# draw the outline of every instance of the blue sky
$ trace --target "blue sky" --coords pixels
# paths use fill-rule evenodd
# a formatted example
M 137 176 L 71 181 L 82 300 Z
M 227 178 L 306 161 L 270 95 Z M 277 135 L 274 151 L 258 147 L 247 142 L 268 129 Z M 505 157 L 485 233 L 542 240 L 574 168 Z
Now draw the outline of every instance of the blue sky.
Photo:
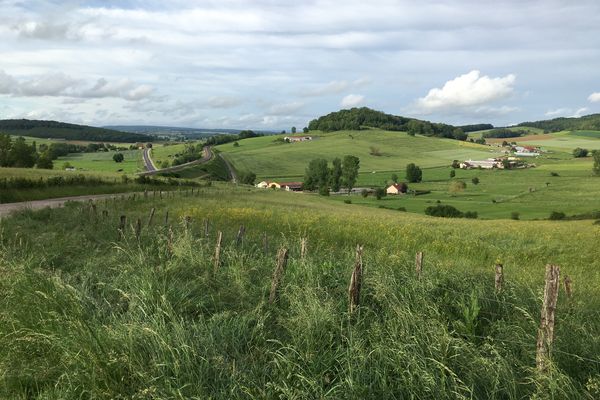
M 85 2 L 0 0 L 0 118 L 37 118 L 92 124 L 151 124 L 219 128 L 288 129 L 292 126 L 303 127 L 313 118 L 343 108 L 363 105 L 390 113 L 455 124 L 490 122 L 498 126 L 526 121 L 600 112 L 600 1 L 513 1 L 463 0 L 459 1 L 333 0 L 295 1 L 262 0 Z

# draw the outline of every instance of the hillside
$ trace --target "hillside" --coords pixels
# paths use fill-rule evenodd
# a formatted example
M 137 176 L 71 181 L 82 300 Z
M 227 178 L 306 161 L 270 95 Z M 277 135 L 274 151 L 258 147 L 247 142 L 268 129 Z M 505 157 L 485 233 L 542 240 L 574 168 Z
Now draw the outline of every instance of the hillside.
M 376 128 L 389 131 L 402 131 L 407 132 L 412 135 L 418 134 L 426 136 L 431 136 L 448 138 L 460 140 L 466 140 L 467 136 L 462 129 L 446 124 L 430 122 L 388 114 L 365 107 L 359 108 L 346 109 L 331 113 L 311 121 L 308 127 L 311 130 L 319 130 L 325 132 L 331 132 L 345 130 L 356 130 Z
M 310 132 L 315 140 L 299 143 L 282 143 L 283 135 L 254 138 L 240 141 L 238 147 L 230 143 L 218 147 L 238 171 L 250 170 L 256 173 L 259 178 L 270 178 L 274 176 L 302 176 L 309 161 L 314 158 L 324 158 L 328 160 L 350 154 L 360 157 L 362 175 L 368 175 L 374 172 L 389 171 L 396 171 L 405 167 L 410 161 L 424 167 L 449 166 L 454 160 L 487 158 L 493 155 L 488 147 L 460 141 L 427 137 L 418 135 L 412 136 L 404 132 L 392 132 L 374 129 L 366 131 L 343 131 L 330 133 Z M 377 149 L 380 155 L 370 154 Z
M 41 138 L 103 142 L 147 142 L 153 140 L 152 136 L 144 134 L 125 132 L 110 129 L 100 128 L 84 125 L 80 125 L 54 121 L 18 119 L 8 119 L 6 120 L 0 120 L 0 133 L 2 133 L 19 136 L 25 136 Z
M 599 262 L 597 242 L 600 228 L 589 222 L 539 222 L 453 221 L 329 202 L 319 197 L 214 184 L 196 191 L 162 199 L 153 197 L 96 203 L 98 218 L 87 203 L 69 205 L 65 209 L 26 211 L 0 221 L 0 271 L 0 370 L 0 397 L 9 399 L 150 398 L 279 399 L 388 399 L 598 399 L 600 378 Z M 569 274 L 574 284 L 573 298 L 568 298 L 561 287 L 557 305 L 551 369 L 547 376 L 536 371 L 536 343 L 546 262 L 560 265 L 561 278 Z M 348 289 L 357 244 L 363 245 L 360 301 L 354 314 L 349 313 Z M 288 248 L 287 264 L 277 280 L 272 280 L 279 248 Z M 138 236 L 127 226 L 121 237 L 116 229 L 121 214 L 131 223 L 143 221 Z M 494 263 L 504 263 L 505 281 L 501 292 L 494 289 Z M 415 252 L 424 251 L 423 275 L 418 279 L 415 272 Z M 219 230 L 224 241 L 216 263 L 214 254 Z M 308 238 L 307 253 L 301 257 L 300 238 Z M 240 224 L 246 228 L 244 239 L 235 244 Z M 277 290 L 269 301 L 273 281 Z
M 548 132 L 583 130 L 584 131 L 588 130 L 595 131 L 600 130 L 600 114 L 592 114 L 587 116 L 567 118 L 565 117 L 548 120 L 544 120 L 532 122 L 524 122 L 517 125 L 518 126 L 522 126 L 538 128 Z
M 239 134 L 242 130 L 230 129 L 208 129 L 200 128 L 178 127 L 165 126 L 143 125 L 109 125 L 102 128 L 117 130 L 122 132 L 126 132 L 158 136 L 179 137 L 183 138 L 198 139 L 220 134 Z

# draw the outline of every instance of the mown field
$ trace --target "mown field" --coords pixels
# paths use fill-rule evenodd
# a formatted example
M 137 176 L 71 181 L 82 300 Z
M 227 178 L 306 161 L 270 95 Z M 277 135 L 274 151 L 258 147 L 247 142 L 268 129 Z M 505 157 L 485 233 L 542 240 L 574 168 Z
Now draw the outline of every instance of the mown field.
M 389 132 L 377 130 L 367 131 L 344 131 L 332 133 L 310 132 L 315 141 L 288 144 L 275 142 L 276 139 L 285 135 L 268 136 L 239 141 L 239 147 L 235 147 L 232 143 L 216 146 L 238 171 L 249 170 L 257 174 L 258 179 L 272 179 L 276 177 L 295 177 L 302 176 L 309 161 L 314 158 L 324 158 L 330 161 L 334 158 L 350 154 L 360 157 L 361 166 L 359 183 L 369 174 L 386 171 L 391 172 L 403 169 L 411 161 L 425 168 L 450 165 L 454 159 L 462 160 L 471 158 L 476 159 L 492 157 L 497 151 L 486 146 L 446 139 L 423 137 L 413 137 L 403 132 Z M 378 149 L 381 155 L 370 155 L 371 147 Z
M 60 157 L 54 161 L 55 168 L 62 169 L 63 165 L 67 162 L 79 170 L 87 171 L 132 173 L 144 171 L 144 169 L 141 150 L 118 151 L 124 155 L 124 161 L 119 163 L 114 161 L 113 156 L 118 152 L 114 151 L 89 153 L 72 153 L 66 156 Z
M 333 202 L 319 197 L 220 185 L 172 198 L 99 202 L 96 215 L 88 205 L 71 205 L 61 210 L 25 211 L 0 222 L 0 366 L 0 398 L 158 398 L 273 399 L 358 398 L 363 399 L 420 398 L 452 399 L 597 398 L 600 394 L 600 323 L 598 318 L 600 270 L 600 251 L 596 244 L 600 226 L 587 222 L 445 220 Z M 535 347 L 545 263 L 556 263 L 574 280 L 574 298 L 568 299 L 560 290 L 551 368 L 543 374 L 535 370 Z M 349 315 L 347 290 L 357 242 L 364 245 L 364 273 L 359 309 Z M 268 302 L 276 251 L 284 245 L 290 253 L 274 305 Z M 501 293 L 494 292 L 493 264 L 505 264 L 506 285 Z M 414 274 L 415 251 L 425 252 L 424 275 L 419 281 Z M 223 231 L 224 239 L 218 269 L 213 259 L 217 230 Z M 120 239 L 116 229 L 121 214 L 128 217 L 124 238 Z M 300 260 L 300 237 L 308 238 L 307 258 Z M 238 246 L 234 236 L 242 223 L 247 233 Z M 136 239 L 133 228 L 138 217 L 142 223 L 141 238 Z M 151 226 L 147 224 L 151 207 L 157 210 Z M 204 219 L 210 221 L 208 238 L 204 230 Z

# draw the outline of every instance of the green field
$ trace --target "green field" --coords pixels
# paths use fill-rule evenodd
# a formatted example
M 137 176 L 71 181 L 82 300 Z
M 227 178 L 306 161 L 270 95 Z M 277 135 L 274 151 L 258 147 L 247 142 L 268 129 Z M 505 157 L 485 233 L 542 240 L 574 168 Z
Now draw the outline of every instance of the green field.
M 97 218 L 87 205 L 72 205 L 60 210 L 25 211 L 0 222 L 0 371 L 0 398 L 93 398 L 338 399 L 430 399 L 595 399 L 600 395 L 600 329 L 599 310 L 600 255 L 597 243 L 600 226 L 585 222 L 448 220 L 332 202 L 321 197 L 216 184 L 193 194 L 157 199 L 98 202 L 98 212 L 106 210 L 109 217 Z M 574 297 L 568 300 L 561 288 L 550 370 L 542 375 L 534 367 L 545 263 L 556 263 L 574 280 Z M 357 242 L 364 245 L 364 279 L 357 313 L 348 314 L 348 286 Z M 290 252 L 274 305 L 268 302 L 277 249 L 284 245 Z M 506 280 L 503 291 L 495 294 L 493 264 L 504 263 Z M 224 232 L 219 268 L 212 263 L 217 230 Z M 423 278 L 414 277 L 415 251 L 425 252 Z M 121 214 L 129 219 L 121 241 L 116 228 Z M 300 260 L 300 237 L 308 237 L 308 255 Z M 241 245 L 234 244 L 240 224 L 247 229 Z M 141 237 L 136 240 L 133 227 L 139 217 L 142 223 Z M 146 225 L 151 207 L 157 211 L 152 226 Z M 208 239 L 204 231 L 204 219 L 210 220 Z M 163 225 L 168 210 L 170 228 Z M 264 233 L 269 241 L 265 252 Z
M 124 161 L 120 163 L 116 163 L 112 158 L 116 152 L 112 151 L 107 152 L 85 153 L 72 153 L 67 156 L 61 157 L 54 161 L 55 168 L 61 168 L 67 162 L 78 170 L 85 171 L 134 173 L 139 172 L 144 170 L 141 150 L 120 151 L 124 156 Z
M 491 157 L 498 153 L 486 146 L 446 139 L 423 137 L 413 137 L 403 132 L 389 132 L 377 130 L 367 131 L 346 131 L 331 133 L 310 132 L 315 137 L 314 141 L 289 144 L 275 143 L 275 139 L 284 135 L 270 136 L 248 139 L 239 142 L 240 146 L 236 147 L 231 143 L 218 146 L 237 171 L 249 170 L 257 174 L 258 179 L 271 179 L 275 177 L 301 177 L 309 161 L 314 158 L 324 158 L 330 161 L 334 158 L 350 154 L 357 156 L 361 159 L 361 181 L 369 174 L 386 171 L 397 171 L 402 169 L 410 162 L 414 162 L 423 167 L 434 167 L 452 164 L 453 159 L 478 159 Z M 381 152 L 380 156 L 369 155 L 371 147 L 376 147 Z
M 176 154 L 181 153 L 185 148 L 185 144 L 181 143 L 175 144 L 155 144 L 152 149 L 151 154 L 152 159 L 157 167 L 160 168 L 160 163 L 165 160 L 171 163 Z

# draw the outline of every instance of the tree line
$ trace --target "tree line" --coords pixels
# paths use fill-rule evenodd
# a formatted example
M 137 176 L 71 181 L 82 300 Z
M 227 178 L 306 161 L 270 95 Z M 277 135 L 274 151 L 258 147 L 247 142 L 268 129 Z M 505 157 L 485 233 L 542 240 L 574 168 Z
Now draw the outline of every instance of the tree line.
M 325 132 L 329 132 L 343 130 L 357 130 L 373 128 L 377 128 L 390 131 L 402 131 L 414 136 L 418 134 L 426 136 L 441 137 L 462 140 L 466 140 L 467 136 L 461 128 L 446 124 L 419 120 L 388 114 L 365 107 L 342 110 L 325 115 L 311 121 L 308 127 L 311 130 L 320 130 Z
M 327 160 L 320 158 L 311 160 L 308 165 L 305 171 L 303 187 L 304 190 L 318 190 L 320 194 L 325 196 L 329 195 L 330 190 L 338 193 L 343 186 L 350 193 L 356 182 L 360 165 L 360 161 L 358 157 L 351 155 L 346 155 L 343 159 L 337 158 L 333 159 L 331 168 Z
M 17 136 L 20 135 L 41 138 L 50 138 L 70 140 L 79 140 L 105 142 L 148 142 L 153 140 L 152 136 L 145 134 L 118 131 L 110 129 L 100 128 L 83 125 L 72 124 L 54 121 L 33 120 L 21 119 L 10 119 L 6 120 L 0 120 L 0 132 Z
M 593 114 L 581 117 L 574 117 L 568 118 L 564 117 L 547 120 L 531 122 L 523 122 L 517 126 L 524 126 L 542 129 L 546 132 L 556 132 L 566 130 L 600 130 L 600 114 Z
M 0 167 L 31 168 L 35 166 L 39 168 L 49 169 L 53 169 L 52 159 L 50 154 L 47 150 L 40 154 L 37 149 L 36 143 L 34 141 L 30 146 L 23 137 L 19 137 L 14 140 L 8 135 L 0 135 Z
M 244 139 L 264 136 L 264 134 L 255 132 L 251 130 L 244 130 L 237 134 L 222 134 L 216 135 L 209 137 L 204 141 L 205 145 L 219 145 L 238 141 Z

